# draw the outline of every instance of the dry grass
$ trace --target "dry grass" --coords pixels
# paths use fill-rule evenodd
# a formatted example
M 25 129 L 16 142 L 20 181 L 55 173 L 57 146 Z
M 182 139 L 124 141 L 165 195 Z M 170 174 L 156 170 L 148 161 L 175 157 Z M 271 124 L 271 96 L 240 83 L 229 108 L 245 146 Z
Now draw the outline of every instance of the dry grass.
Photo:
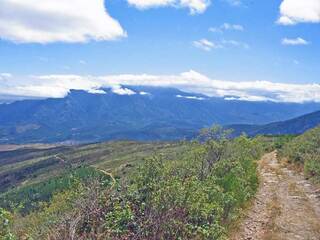
M 266 227 L 267 229 L 263 236 L 263 240 L 279 240 L 278 232 L 279 230 L 277 227 L 276 221 L 277 219 L 281 214 L 282 209 L 281 208 L 281 204 L 277 195 L 275 193 L 272 198 L 268 204 L 267 203 L 267 208 L 269 219 L 269 220 Z

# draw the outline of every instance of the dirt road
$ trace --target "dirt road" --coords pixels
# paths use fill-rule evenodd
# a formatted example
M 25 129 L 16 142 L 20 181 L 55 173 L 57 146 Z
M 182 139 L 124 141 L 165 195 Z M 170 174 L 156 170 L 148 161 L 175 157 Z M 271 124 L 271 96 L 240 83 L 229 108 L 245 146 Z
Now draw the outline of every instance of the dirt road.
M 261 177 L 261 182 L 259 190 L 251 208 L 247 211 L 238 231 L 230 238 L 233 240 L 315 240 L 320 240 L 320 192 L 300 175 L 288 169 L 280 164 L 277 159 L 276 152 L 272 152 L 263 157 L 259 164 L 259 170 Z

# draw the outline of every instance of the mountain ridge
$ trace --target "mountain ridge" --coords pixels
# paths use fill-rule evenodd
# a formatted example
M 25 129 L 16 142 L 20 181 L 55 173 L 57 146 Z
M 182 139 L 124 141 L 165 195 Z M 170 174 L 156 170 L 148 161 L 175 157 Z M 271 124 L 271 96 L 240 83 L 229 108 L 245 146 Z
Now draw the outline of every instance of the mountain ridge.
M 310 129 L 317 127 L 320 123 L 320 110 L 315 112 L 311 113 L 295 118 L 284 121 L 276 122 L 264 125 L 257 125 L 239 124 L 226 126 L 226 128 L 234 129 L 233 135 L 237 136 L 243 133 L 245 133 L 250 136 L 263 135 L 283 135 L 287 134 L 292 135 L 298 135 L 303 133 Z
M 41 142 L 45 143 L 69 141 L 84 142 L 93 142 L 109 140 L 172 140 L 189 139 L 196 135 L 201 128 L 210 126 L 214 124 L 227 125 L 236 124 L 262 124 L 284 120 L 320 109 L 320 104 L 314 103 L 297 104 L 292 103 L 256 102 L 232 100 L 226 100 L 222 98 L 212 97 L 185 92 L 172 88 L 146 87 L 142 86 L 136 87 L 123 86 L 119 94 L 115 93 L 113 89 L 102 89 L 105 94 L 95 94 L 80 90 L 73 90 L 64 98 L 52 98 L 40 100 L 24 100 L 0 105 L 0 143 L 30 143 Z M 136 94 L 127 94 L 132 92 Z

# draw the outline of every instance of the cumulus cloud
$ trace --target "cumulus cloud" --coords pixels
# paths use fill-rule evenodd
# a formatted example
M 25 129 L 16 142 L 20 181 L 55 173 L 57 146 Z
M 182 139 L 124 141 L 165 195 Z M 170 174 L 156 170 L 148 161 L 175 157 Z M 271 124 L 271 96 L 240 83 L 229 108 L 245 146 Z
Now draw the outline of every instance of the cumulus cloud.
M 299 38 L 292 39 L 286 38 L 282 39 L 282 44 L 285 45 L 293 45 L 291 46 L 300 45 L 308 45 L 309 43 L 309 42 L 302 38 L 298 37 Z
M 137 8 L 142 10 L 152 8 L 161 7 L 165 7 L 169 6 L 179 8 L 189 8 L 191 14 L 197 14 L 205 12 L 211 3 L 211 1 L 209 0 L 127 0 L 129 4 Z
M 212 79 L 195 71 L 190 71 L 175 75 L 149 75 L 145 74 L 137 75 L 127 74 L 119 75 L 97 76 L 61 75 L 36 76 L 20 77 L 12 76 L 4 81 L 0 80 L 0 95 L 13 96 L 24 96 L 25 98 L 36 97 L 40 97 L 44 98 L 48 97 L 59 98 L 66 96 L 71 89 L 84 90 L 93 93 L 100 94 L 104 94 L 103 88 L 110 88 L 115 94 L 126 95 L 132 95 L 136 94 L 145 95 L 149 95 L 146 93 L 138 93 L 129 88 L 132 86 L 173 87 L 189 93 L 196 93 L 205 95 L 209 97 L 222 97 L 228 100 L 261 101 L 288 102 L 306 102 L 311 101 L 320 102 L 320 84 L 297 84 L 277 83 L 266 81 L 257 81 L 235 82 Z M 186 95 L 190 97 L 195 95 Z
M 0 0 L 0 38 L 19 43 L 40 43 L 63 42 L 86 42 L 92 40 L 101 41 L 118 39 L 127 35 L 117 20 L 113 19 L 106 10 L 104 4 L 104 0 L 49 0 L 29 0 L 25 1 L 9 0 Z
M 209 28 L 209 31 L 211 32 L 224 33 L 222 32 L 230 30 L 237 31 L 244 31 L 244 27 L 242 25 L 238 24 L 235 24 L 225 23 L 220 26 L 218 27 L 213 27 Z
M 283 0 L 280 6 L 280 16 L 277 22 L 280 24 L 285 25 L 294 25 L 300 23 L 319 23 L 320 21 L 320 1 L 318 0 Z

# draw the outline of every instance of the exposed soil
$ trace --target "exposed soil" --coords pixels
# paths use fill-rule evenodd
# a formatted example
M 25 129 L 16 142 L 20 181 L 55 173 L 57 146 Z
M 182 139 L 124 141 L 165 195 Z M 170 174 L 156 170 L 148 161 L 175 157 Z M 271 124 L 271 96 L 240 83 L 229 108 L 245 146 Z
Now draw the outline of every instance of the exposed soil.
M 320 190 L 304 179 L 303 175 L 297 173 L 280 164 L 275 151 L 264 156 L 259 163 L 259 170 L 261 178 L 261 184 L 252 206 L 245 214 L 244 219 L 240 226 L 239 230 L 230 238 L 233 240 L 320 240 Z

